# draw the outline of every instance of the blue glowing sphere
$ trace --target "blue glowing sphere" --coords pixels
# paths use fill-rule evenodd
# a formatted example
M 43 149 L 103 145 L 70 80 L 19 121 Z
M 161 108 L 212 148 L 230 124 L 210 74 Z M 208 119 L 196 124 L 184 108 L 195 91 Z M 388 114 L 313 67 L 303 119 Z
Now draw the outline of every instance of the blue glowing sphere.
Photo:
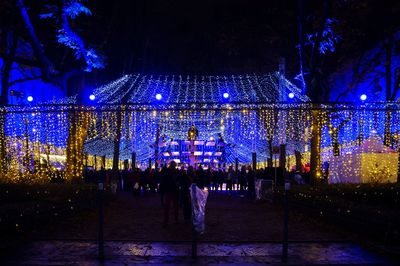
M 93 101 L 93 99 L 94 101 L 96 97 L 95 96 L 95 95 L 91 94 L 89 97 L 89 99 Z
M 33 97 L 32 96 L 28 96 L 27 99 L 28 102 L 32 102 L 33 101 Z
M 360 100 L 365 101 L 367 99 L 367 95 L 366 94 L 362 94 L 360 97 Z
M 159 94 L 155 94 L 157 95 L 155 96 L 157 100 L 161 100 L 162 99 L 162 95 L 158 93 Z
M 294 93 L 292 92 L 290 93 L 289 93 L 288 97 L 292 99 L 293 98 L 295 97 Z
M 223 96 L 225 99 L 229 98 L 229 93 L 225 92 L 224 94 L 223 92 Z

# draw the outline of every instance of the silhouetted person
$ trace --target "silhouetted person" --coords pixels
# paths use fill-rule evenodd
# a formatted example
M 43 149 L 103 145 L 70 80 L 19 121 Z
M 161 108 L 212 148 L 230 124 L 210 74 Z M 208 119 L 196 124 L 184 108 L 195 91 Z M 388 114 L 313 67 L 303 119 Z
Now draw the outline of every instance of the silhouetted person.
M 161 204 L 164 205 L 164 189 L 162 188 L 163 184 L 162 182 L 164 182 L 163 179 L 164 181 L 166 177 L 165 177 L 168 171 L 167 165 L 165 163 L 161 170 L 159 174 L 159 191 L 161 198 Z
M 250 165 L 247 167 L 248 173 L 247 171 L 248 192 L 248 196 L 250 199 L 254 198 L 255 194 L 255 173 L 252 169 Z
M 161 188 L 164 201 L 164 219 L 163 226 L 166 227 L 169 221 L 169 214 L 171 205 L 172 205 L 175 221 L 177 224 L 178 220 L 178 198 L 179 194 L 178 185 L 178 173 L 176 169 L 176 165 L 175 161 L 171 161 L 170 166 L 162 177 L 160 186 Z
M 221 192 L 222 191 L 222 187 L 224 180 L 224 175 L 223 170 L 219 169 L 217 172 L 217 190 L 218 188 Z
M 179 183 L 180 183 L 180 193 L 181 204 L 183 209 L 183 213 L 184 219 L 185 221 L 189 220 L 191 216 L 190 193 L 189 189 L 192 182 L 192 181 L 188 173 L 183 169 L 181 169 L 179 177 L 180 177 Z
M 243 165 L 241 168 L 240 173 L 239 171 L 238 179 L 240 180 L 238 180 L 240 187 L 240 195 L 243 196 L 244 194 L 245 189 L 246 185 L 246 174 L 247 176 L 246 170 L 246 166 Z
M 211 170 L 209 166 L 208 168 L 205 172 L 205 188 L 206 186 L 208 190 L 209 189 L 211 188 Z
M 197 170 L 196 173 L 196 184 L 199 188 L 203 189 L 204 188 L 205 174 L 202 166 L 200 165 Z
M 231 195 L 232 191 L 233 181 L 234 183 L 235 177 L 235 173 L 233 169 L 233 166 L 229 166 L 226 180 L 226 189 L 229 190 L 229 196 Z

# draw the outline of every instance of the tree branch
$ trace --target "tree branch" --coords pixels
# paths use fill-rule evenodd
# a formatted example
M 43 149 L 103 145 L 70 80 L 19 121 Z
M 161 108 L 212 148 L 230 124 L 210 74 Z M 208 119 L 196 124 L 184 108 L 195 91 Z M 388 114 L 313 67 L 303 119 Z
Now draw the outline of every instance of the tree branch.
M 399 90 L 400 86 L 400 67 L 398 67 L 397 69 L 396 67 L 395 74 L 395 80 L 394 85 L 393 92 L 391 96 L 391 100 L 394 101 L 395 101 L 395 98 Z
M 38 59 L 40 63 L 40 67 L 42 70 L 43 75 L 48 79 L 53 75 L 57 73 L 53 64 L 45 54 L 43 47 L 38 38 L 33 25 L 26 8 L 24 4 L 23 0 L 18 0 L 17 5 L 19 9 L 24 23 L 28 31 L 30 39 L 31 39 L 31 45 L 34 51 L 35 55 Z
M 14 56 L 12 58 L 13 62 L 15 62 L 23 65 L 35 67 L 40 67 L 40 66 L 39 62 L 35 60 L 22 57 Z M 6 53 L 0 52 L 0 57 L 2 58 L 4 58 L 8 55 L 4 54 Z
M 9 87 L 11 87 L 15 85 L 16 84 L 21 83 L 27 81 L 41 79 L 42 77 L 42 75 L 37 75 L 39 76 L 33 76 L 20 79 L 14 80 L 10 82 L 9 83 Z

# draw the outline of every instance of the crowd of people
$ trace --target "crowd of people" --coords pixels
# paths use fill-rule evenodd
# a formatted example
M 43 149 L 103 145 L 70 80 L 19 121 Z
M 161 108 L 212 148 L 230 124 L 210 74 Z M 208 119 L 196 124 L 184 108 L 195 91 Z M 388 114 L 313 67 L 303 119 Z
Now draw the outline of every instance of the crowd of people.
M 233 166 L 230 166 L 226 169 L 213 169 L 209 168 L 205 169 L 200 165 L 195 169 L 192 165 L 187 168 L 182 167 L 178 169 L 175 163 L 171 162 L 169 166 L 165 165 L 158 170 L 148 168 L 143 171 L 138 168 L 133 170 L 129 169 L 119 171 L 115 177 L 111 169 L 105 170 L 95 171 L 87 169 L 84 174 L 85 181 L 96 183 L 101 177 L 105 184 L 117 183 L 118 190 L 133 191 L 134 195 L 145 194 L 149 192 L 162 192 L 162 182 L 171 167 L 176 168 L 175 179 L 179 180 L 187 176 L 190 183 L 195 183 L 199 187 L 214 191 L 219 191 L 226 190 L 230 194 L 234 191 L 239 191 L 241 195 L 247 195 L 253 198 L 255 189 L 254 184 L 256 179 L 268 179 L 268 176 L 272 178 L 262 170 L 253 171 L 250 165 L 244 165 L 236 172 Z M 176 183 L 180 186 L 179 182 Z
M 187 174 L 190 178 L 190 181 L 195 183 L 199 188 L 206 188 L 209 190 L 218 191 L 227 190 L 229 194 L 233 191 L 239 191 L 239 195 L 244 195 L 249 194 L 254 196 L 254 183 L 256 179 L 267 179 L 274 180 L 276 175 L 278 185 L 283 184 L 283 178 L 282 169 L 278 168 L 264 168 L 254 171 L 250 165 L 243 165 L 239 167 L 238 171 L 235 171 L 235 167 L 231 165 L 225 169 L 221 168 L 217 169 L 213 169 L 209 168 L 205 169 L 200 165 L 196 169 L 190 165 L 188 168 L 180 167 L 177 171 L 177 175 Z M 170 166 L 164 165 L 156 171 L 154 168 L 147 168 L 144 170 L 137 168 L 133 169 L 119 170 L 115 176 L 111 169 L 105 170 L 95 171 L 89 168 L 85 170 L 84 175 L 86 182 L 97 183 L 100 178 L 107 184 L 117 183 L 118 189 L 126 191 L 133 191 L 134 195 L 145 194 L 149 192 L 160 192 L 160 182 Z M 307 174 L 295 172 L 289 172 L 287 176 L 292 179 L 297 183 L 305 184 L 309 183 L 309 178 Z
M 115 192 L 118 190 L 131 191 L 135 196 L 144 195 L 148 193 L 159 193 L 161 196 L 161 203 L 164 208 L 164 226 L 168 225 L 169 221 L 169 215 L 172 209 L 174 220 L 178 222 L 178 212 L 179 206 L 182 207 L 184 220 L 188 221 L 191 216 L 190 186 L 193 182 L 200 188 L 215 192 L 222 191 L 226 191 L 230 197 L 233 194 L 251 199 L 255 198 L 255 185 L 256 179 L 273 179 L 277 178 L 277 183 L 283 183 L 283 177 L 281 169 L 266 168 L 254 171 L 250 165 L 242 165 L 236 172 L 232 165 L 225 169 L 212 169 L 210 168 L 204 169 L 200 164 L 196 169 L 192 166 L 178 168 L 175 162 L 171 161 L 169 165 L 164 165 L 157 171 L 154 169 L 148 168 L 143 171 L 138 168 L 132 170 L 128 169 L 119 171 L 115 174 L 110 170 L 106 170 L 94 171 L 89 169 L 85 170 L 84 177 L 87 182 L 97 182 L 100 180 L 114 188 Z M 298 175 L 294 175 L 294 180 L 298 179 Z

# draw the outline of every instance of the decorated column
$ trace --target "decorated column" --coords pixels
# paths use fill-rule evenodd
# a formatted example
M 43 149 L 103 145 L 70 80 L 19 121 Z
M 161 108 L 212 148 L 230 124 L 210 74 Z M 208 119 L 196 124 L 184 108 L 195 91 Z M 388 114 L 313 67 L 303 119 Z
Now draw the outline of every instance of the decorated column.
M 102 166 L 105 170 L 106 166 L 106 155 L 103 155 L 102 158 Z
M 116 132 L 114 138 L 114 145 L 113 160 L 113 164 L 112 169 L 113 175 L 116 179 L 118 173 L 119 167 L 120 144 L 122 127 L 122 116 L 123 108 L 119 107 L 117 111 L 117 125 Z
M 158 163 L 159 155 L 160 139 L 160 134 L 161 126 L 157 126 L 156 138 L 155 145 L 155 154 L 154 152 L 155 158 L 155 170 L 157 173 L 158 169 Z
M 321 163 L 321 136 L 322 132 L 323 118 L 324 114 L 320 109 L 319 105 L 315 104 L 312 113 L 311 139 L 311 144 L 310 167 L 311 181 L 315 184 L 317 179 L 321 178 L 322 174 Z
M 254 171 L 256 170 L 257 166 L 257 157 L 256 152 L 252 152 L 252 167 Z
M 0 177 L 3 178 L 4 178 L 4 176 L 7 172 L 6 153 L 6 140 L 5 129 L 6 117 L 6 113 L 4 109 L 1 109 L 0 112 Z
M 97 170 L 97 157 L 98 156 L 94 155 L 94 170 Z
M 89 113 L 82 110 L 80 111 L 75 108 L 69 112 L 68 120 L 69 124 L 67 143 L 66 158 L 66 172 L 65 176 L 67 181 L 79 180 L 82 178 L 83 166 L 84 153 L 83 152 L 84 144 L 88 131 L 89 121 L 90 117 Z
M 239 168 L 239 164 L 237 156 L 235 159 L 235 171 L 237 175 Z
M 132 152 L 131 157 L 131 167 L 133 171 L 136 167 L 136 152 Z

